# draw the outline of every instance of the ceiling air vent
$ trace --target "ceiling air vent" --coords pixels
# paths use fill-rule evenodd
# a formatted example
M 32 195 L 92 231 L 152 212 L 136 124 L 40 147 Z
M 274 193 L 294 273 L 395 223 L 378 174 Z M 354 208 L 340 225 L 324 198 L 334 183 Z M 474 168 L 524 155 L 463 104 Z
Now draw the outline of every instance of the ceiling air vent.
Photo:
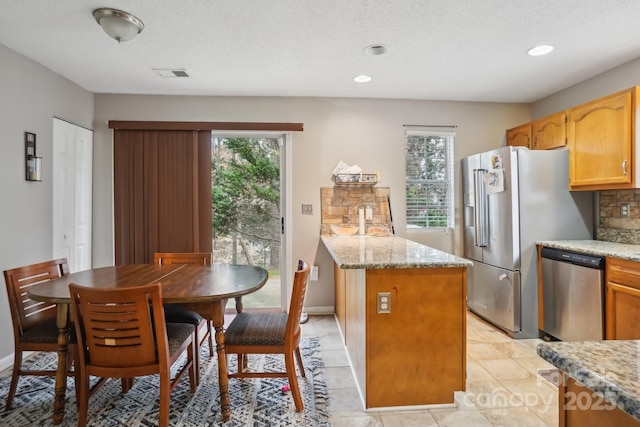
M 187 73 L 185 69 L 153 69 L 153 71 L 157 73 L 159 76 L 164 77 L 172 78 L 175 77 L 190 77 L 188 73 Z

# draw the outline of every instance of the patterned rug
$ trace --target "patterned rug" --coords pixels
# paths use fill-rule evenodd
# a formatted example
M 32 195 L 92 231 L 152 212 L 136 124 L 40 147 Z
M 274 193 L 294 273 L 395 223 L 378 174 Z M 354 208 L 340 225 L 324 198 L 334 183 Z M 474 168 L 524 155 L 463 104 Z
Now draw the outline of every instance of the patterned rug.
M 287 378 L 241 379 L 230 379 L 231 419 L 228 423 L 222 423 L 219 398 L 217 356 L 210 357 L 206 346 L 201 347 L 201 382 L 195 394 L 190 394 L 188 378 L 183 379 L 171 394 L 170 425 L 189 427 L 223 426 L 227 427 L 298 426 L 323 427 L 330 426 L 328 419 L 328 397 L 323 375 L 324 362 L 316 354 L 319 349 L 319 338 L 302 338 L 301 349 L 307 379 L 298 376 L 300 390 L 304 401 L 304 411 L 297 413 L 290 392 L 283 392 L 282 387 L 287 384 Z M 129 427 L 158 425 L 158 376 L 139 377 L 127 394 L 122 394 L 120 380 L 111 379 L 89 400 L 89 426 L 124 426 Z M 0 413 L 0 426 L 53 426 L 52 419 L 54 392 L 54 379 L 45 377 L 21 377 L 12 410 Z M 249 368 L 277 371 L 284 371 L 284 358 L 280 355 L 251 355 L 249 359 Z M 68 378 L 65 417 L 61 426 L 75 426 L 77 422 L 76 404 L 73 380 Z M 27 361 L 35 367 L 54 367 L 58 358 L 55 354 L 39 353 Z M 0 379 L 1 406 L 4 407 L 11 376 L 5 376 Z M 233 370 L 236 366 L 235 355 L 229 355 L 229 364 Z

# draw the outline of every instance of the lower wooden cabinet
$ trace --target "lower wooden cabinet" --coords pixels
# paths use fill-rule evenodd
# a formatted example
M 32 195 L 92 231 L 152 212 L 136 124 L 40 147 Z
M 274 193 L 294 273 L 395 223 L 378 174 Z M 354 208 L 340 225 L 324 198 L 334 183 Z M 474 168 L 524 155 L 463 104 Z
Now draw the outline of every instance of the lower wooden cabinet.
M 606 258 L 606 307 L 605 311 L 606 327 L 606 339 L 640 339 L 640 296 L 640 263 L 616 258 Z
M 620 409 L 613 403 L 606 400 L 601 396 L 595 394 L 588 388 L 577 382 L 568 376 L 564 376 L 564 383 L 559 386 L 559 427 L 600 427 L 604 426 L 627 427 L 640 427 L 640 422 Z

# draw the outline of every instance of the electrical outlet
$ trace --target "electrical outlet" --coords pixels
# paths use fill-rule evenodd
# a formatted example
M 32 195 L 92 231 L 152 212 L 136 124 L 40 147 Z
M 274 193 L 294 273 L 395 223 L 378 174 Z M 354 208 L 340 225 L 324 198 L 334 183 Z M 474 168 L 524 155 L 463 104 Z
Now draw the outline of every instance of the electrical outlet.
M 629 203 L 622 203 L 620 206 L 620 216 L 623 217 L 629 217 Z
M 368 220 L 372 220 L 372 207 L 369 205 L 367 205 L 365 209 L 365 219 Z
M 377 295 L 377 314 L 387 314 L 391 313 L 391 292 L 379 292 Z
M 312 215 L 313 213 L 312 208 L 312 204 L 302 204 L 302 214 L 305 215 Z

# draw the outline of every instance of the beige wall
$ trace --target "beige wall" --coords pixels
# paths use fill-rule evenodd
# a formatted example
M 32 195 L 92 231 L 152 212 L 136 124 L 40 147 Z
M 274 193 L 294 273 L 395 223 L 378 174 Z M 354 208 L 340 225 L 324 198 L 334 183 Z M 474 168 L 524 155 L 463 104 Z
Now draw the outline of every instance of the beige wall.
M 538 101 L 532 104 L 532 119 L 540 118 L 565 109 L 585 103 L 590 101 L 640 84 L 640 59 L 629 62 L 602 74 L 570 87 Z
M 460 191 L 459 159 L 468 155 L 505 145 L 505 129 L 530 120 L 530 111 L 528 105 L 482 103 L 367 99 L 313 98 L 276 98 L 118 95 L 95 94 L 94 174 L 94 265 L 99 266 L 111 264 L 113 259 L 112 198 L 112 131 L 106 126 L 109 120 L 245 121 L 252 122 L 304 122 L 304 131 L 293 135 L 292 160 L 292 192 L 288 196 L 292 205 L 293 248 L 290 256 L 294 259 L 303 258 L 319 267 L 319 280 L 309 287 L 306 306 L 310 312 L 333 309 L 332 260 L 320 242 L 320 187 L 333 186 L 332 173 L 338 161 L 359 165 L 366 173 L 380 172 L 380 186 L 389 187 L 395 229 L 397 234 L 458 255 L 462 253 L 460 226 L 454 234 L 415 232 L 409 235 L 405 232 L 404 203 L 404 124 L 457 125 L 455 150 L 457 187 Z M 301 215 L 302 203 L 313 205 L 313 215 Z M 461 224 L 460 207 L 461 197 L 458 191 L 456 199 L 457 224 Z
M 93 94 L 85 90 L 45 68 L 5 47 L 0 44 L 0 178 L 0 193 L 2 200 L 0 211 L 0 271 L 51 259 L 53 253 L 52 230 L 52 148 L 53 118 L 58 117 L 87 128 L 92 128 L 93 112 Z M 0 291 L 0 349 L 0 368 L 12 363 L 13 345 L 11 321 L 6 292 Z M 32 132 L 37 135 L 37 155 L 43 157 L 42 182 L 25 182 L 25 162 L 24 131 Z

